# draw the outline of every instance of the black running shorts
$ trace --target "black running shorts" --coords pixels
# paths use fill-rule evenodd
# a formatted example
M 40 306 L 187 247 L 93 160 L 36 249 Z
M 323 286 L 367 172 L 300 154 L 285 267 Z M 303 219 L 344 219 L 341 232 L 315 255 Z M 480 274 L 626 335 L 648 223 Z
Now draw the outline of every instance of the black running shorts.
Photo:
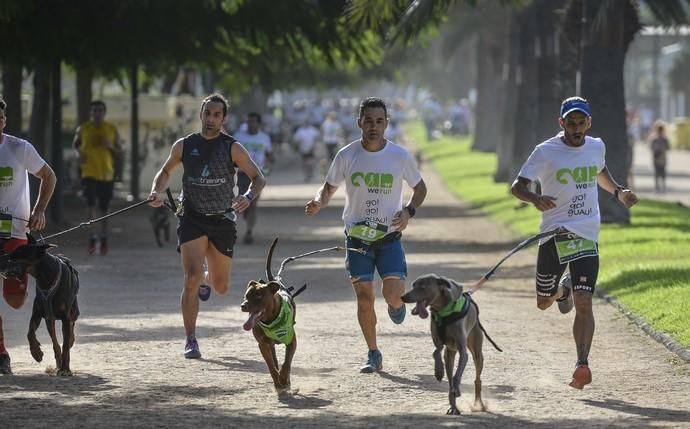
M 566 268 L 569 266 L 573 287 L 573 291 L 582 290 L 590 293 L 594 292 L 598 274 L 599 266 L 599 256 L 590 256 L 577 259 L 565 264 L 560 263 L 556 249 L 555 240 L 556 239 L 552 238 L 539 247 L 537 262 L 536 285 L 537 295 L 546 297 L 553 296 L 557 293 L 558 283 Z
M 231 258 L 233 257 L 233 251 L 237 236 L 236 226 L 235 222 L 220 216 L 212 216 L 194 215 L 186 213 L 179 220 L 177 229 L 178 241 L 177 251 L 180 251 L 180 246 L 186 242 L 196 239 L 206 235 L 208 239 L 219 252 Z

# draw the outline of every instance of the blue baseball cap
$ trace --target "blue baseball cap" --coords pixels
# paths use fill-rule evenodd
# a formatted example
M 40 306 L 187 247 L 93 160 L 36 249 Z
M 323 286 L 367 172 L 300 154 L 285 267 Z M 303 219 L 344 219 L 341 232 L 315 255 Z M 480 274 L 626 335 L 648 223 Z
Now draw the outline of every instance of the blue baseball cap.
M 564 101 L 561 107 L 560 112 L 560 117 L 564 118 L 571 113 L 575 111 L 579 111 L 583 113 L 587 116 L 591 116 L 590 106 L 587 101 L 582 98 L 578 97 L 574 97 Z

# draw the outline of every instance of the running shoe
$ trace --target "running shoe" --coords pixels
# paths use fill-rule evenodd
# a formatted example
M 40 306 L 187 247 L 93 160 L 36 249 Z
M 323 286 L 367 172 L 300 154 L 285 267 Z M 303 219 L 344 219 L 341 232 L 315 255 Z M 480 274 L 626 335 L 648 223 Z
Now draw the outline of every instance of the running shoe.
M 211 294 L 211 287 L 205 283 L 203 283 L 199 286 L 198 295 L 199 299 L 202 301 L 206 301 L 210 298 Z M 204 275 L 204 281 L 207 281 L 208 277 L 208 269 L 206 264 L 203 265 Z
M 573 298 L 572 283 L 570 274 L 566 272 L 561 278 L 559 284 L 563 289 L 563 296 L 557 300 L 559 310 L 563 315 L 569 312 L 573 309 L 574 303 Z
M 195 337 L 188 338 L 185 346 L 184 357 L 187 359 L 198 359 L 202 357 L 200 352 L 198 343 Z
M 7 352 L 3 352 L 5 353 L 0 354 L 0 374 L 12 374 L 11 366 L 11 362 L 9 354 Z
M 360 368 L 360 373 L 371 373 L 376 372 L 382 370 L 382 353 L 377 349 L 375 350 L 370 350 L 368 353 L 368 358 L 366 364 Z
M 404 321 L 406 313 L 406 307 L 403 303 L 400 308 L 396 309 L 394 308 L 390 305 L 388 305 L 388 314 L 391 320 L 396 324 L 400 324 Z
M 210 298 L 211 294 L 211 288 L 209 285 L 203 284 L 199 286 L 198 295 L 199 299 L 202 301 L 206 301 Z
M 572 379 L 569 385 L 574 388 L 581 390 L 586 385 L 591 383 L 592 379 L 592 375 L 588 365 L 584 364 L 578 364 L 573 374 Z

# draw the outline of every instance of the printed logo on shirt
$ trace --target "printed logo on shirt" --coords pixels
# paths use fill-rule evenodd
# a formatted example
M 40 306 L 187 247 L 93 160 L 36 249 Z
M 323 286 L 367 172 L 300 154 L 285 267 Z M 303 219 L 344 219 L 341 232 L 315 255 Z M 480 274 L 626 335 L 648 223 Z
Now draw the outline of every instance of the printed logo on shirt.
M 355 187 L 366 186 L 369 193 L 382 194 L 391 194 L 394 181 L 394 177 L 392 174 L 384 173 L 366 172 L 368 173 L 358 172 L 354 172 L 351 176 L 351 182 Z
M 198 149 L 197 148 L 193 148 L 191 152 L 190 151 L 190 156 L 200 156 L 200 153 Z
M 6 167 L 0 167 L 0 187 L 7 187 L 12 186 L 13 180 L 13 169 L 10 165 Z
M 206 164 L 203 169 L 201 175 L 204 178 L 209 176 L 210 172 L 209 167 L 208 169 L 208 164 Z
M 596 166 L 582 166 L 572 169 L 566 168 L 562 168 L 557 171 L 556 176 L 557 181 L 562 184 L 567 184 L 572 181 L 575 185 L 577 189 L 586 189 L 589 187 L 596 186 L 596 179 L 598 172 Z

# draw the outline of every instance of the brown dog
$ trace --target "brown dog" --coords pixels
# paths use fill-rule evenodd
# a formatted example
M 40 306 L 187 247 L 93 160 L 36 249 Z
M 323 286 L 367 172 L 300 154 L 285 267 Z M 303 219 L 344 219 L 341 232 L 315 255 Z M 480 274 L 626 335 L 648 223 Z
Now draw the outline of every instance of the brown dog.
M 250 314 L 248 319 L 243 326 L 245 330 L 252 330 L 262 355 L 266 363 L 278 394 L 288 393 L 291 385 L 290 377 L 291 365 L 297 343 L 296 334 L 294 329 L 296 310 L 293 298 L 278 278 L 274 278 L 271 269 L 271 261 L 273 252 L 278 240 L 277 238 L 272 242 L 267 256 L 266 267 L 267 283 L 262 280 L 249 282 L 241 306 L 242 311 Z M 275 349 L 275 345 L 280 343 L 286 346 L 284 362 L 281 367 L 278 363 Z

